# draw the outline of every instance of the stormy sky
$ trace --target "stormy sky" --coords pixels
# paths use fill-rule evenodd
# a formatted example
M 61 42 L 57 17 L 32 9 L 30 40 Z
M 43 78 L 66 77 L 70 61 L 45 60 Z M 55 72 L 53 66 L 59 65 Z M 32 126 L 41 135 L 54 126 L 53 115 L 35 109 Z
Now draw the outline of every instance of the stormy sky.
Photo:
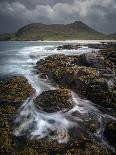
M 14 32 L 19 28 L 25 25 L 25 24 L 34 23 L 41 23 L 50 24 L 55 23 L 59 24 L 62 23 L 64 24 L 71 23 L 75 21 L 81 21 L 101 32 L 109 34 L 112 33 L 116 33 L 116 0 L 0 0 L 0 33 L 9 32 Z

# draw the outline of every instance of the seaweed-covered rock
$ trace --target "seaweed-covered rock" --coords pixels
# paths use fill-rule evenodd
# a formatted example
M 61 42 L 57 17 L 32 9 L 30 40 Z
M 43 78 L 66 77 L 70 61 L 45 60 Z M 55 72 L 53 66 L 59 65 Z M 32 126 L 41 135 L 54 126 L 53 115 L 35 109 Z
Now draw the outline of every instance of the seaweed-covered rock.
M 41 61 L 37 63 L 37 71 L 43 75 L 43 74 L 53 81 L 54 82 L 62 86 L 67 88 L 71 88 L 73 90 L 81 97 L 87 98 L 88 99 L 95 103 L 105 107 L 116 107 L 116 103 L 115 99 L 116 95 L 115 87 L 115 83 L 111 85 L 109 90 L 108 81 L 109 81 L 115 78 L 115 68 L 112 63 L 111 61 L 107 60 L 102 56 L 100 52 L 93 52 L 91 53 L 87 53 L 80 56 L 75 56 L 77 57 L 71 56 L 57 55 L 53 55 L 48 57 L 44 60 L 41 60 Z M 82 66 L 79 65 L 84 65 Z
M 48 112 L 55 112 L 68 109 L 71 109 L 73 106 L 71 99 L 71 92 L 69 90 L 65 89 L 58 89 L 56 90 L 52 90 L 46 91 L 39 95 L 34 101 L 36 104 L 37 105 L 45 111 Z
M 94 155 L 92 154 L 99 155 L 111 155 L 112 153 L 111 151 L 106 148 L 101 144 L 96 143 L 98 142 L 93 142 L 93 141 L 83 137 L 83 139 L 77 139 L 69 141 L 67 144 L 63 143 L 65 144 L 60 143 L 60 144 L 57 142 L 53 140 L 46 139 L 45 141 L 45 139 L 40 141 L 33 141 L 29 142 L 27 147 L 32 148 L 38 152 L 40 154 L 42 153 L 47 155 L 51 154 L 55 154 L 72 155 L 80 155 L 87 154 Z
M 3 102 L 5 104 L 9 103 L 10 104 L 21 103 L 33 94 L 34 92 L 31 86 L 25 78 L 20 76 L 14 76 L 14 77 L 3 79 L 0 80 L 0 102 L 2 106 Z
M 13 137 L 12 133 L 13 121 L 14 116 L 16 112 L 16 108 L 12 106 L 1 106 L 0 109 L 0 134 L 1 132 L 0 141 L 0 153 L 3 154 L 11 154 L 14 148 Z
M 43 76 L 44 73 L 45 77 L 47 76 L 51 79 L 53 75 L 53 74 L 56 70 L 57 69 L 61 68 L 62 67 L 72 67 L 76 64 L 78 63 L 78 56 L 76 57 L 71 57 L 73 56 L 69 57 L 62 54 L 55 54 L 57 55 L 53 55 L 41 60 L 37 62 L 36 67 L 37 72 Z
M 111 121 L 107 123 L 104 131 L 104 136 L 110 144 L 116 148 L 116 122 L 115 121 Z
M 106 81 L 103 80 L 105 79 L 95 79 L 91 81 L 90 81 L 88 86 L 87 89 L 87 93 L 88 99 L 89 99 L 95 103 L 102 105 L 100 106 L 105 106 L 105 107 L 109 106 L 109 96 L 108 92 L 109 94 L 108 90 L 108 86 Z
M 111 151 L 106 148 L 101 144 L 99 144 L 88 139 L 82 139 L 80 140 L 76 140 L 69 144 L 64 150 L 64 155 L 81 155 L 85 154 L 96 155 L 111 155 L 112 153 Z

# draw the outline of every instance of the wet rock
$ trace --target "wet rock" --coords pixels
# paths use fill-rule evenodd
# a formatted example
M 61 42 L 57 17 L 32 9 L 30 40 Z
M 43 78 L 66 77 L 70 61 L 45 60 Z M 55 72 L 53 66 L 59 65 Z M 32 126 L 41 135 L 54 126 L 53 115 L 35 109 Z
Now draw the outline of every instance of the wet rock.
M 111 145 L 115 147 L 113 148 L 116 148 L 116 122 L 115 121 L 111 121 L 107 123 L 104 131 L 104 136 Z
M 34 91 L 30 84 L 28 83 L 27 79 L 23 78 L 25 77 L 19 76 L 16 76 L 8 78 L 4 79 L 1 79 L 0 82 L 0 103 L 1 105 L 6 104 L 10 104 L 12 105 L 17 103 L 21 103 L 25 100 L 32 95 L 33 95 Z
M 55 90 L 51 90 L 44 92 L 37 97 L 34 101 L 36 105 L 37 105 L 43 110 L 47 112 L 55 112 L 64 110 L 71 109 L 73 106 L 73 104 L 71 100 L 71 92 L 69 90 L 65 89 L 59 89 Z
M 104 57 L 97 52 L 90 52 L 92 53 L 87 53 L 80 55 L 80 56 L 79 60 L 81 65 L 89 66 L 97 68 L 104 68 Z
M 109 100 L 108 87 L 106 80 L 105 82 L 104 79 L 96 79 L 91 81 L 90 81 L 87 88 L 87 93 L 88 99 L 89 99 L 95 103 L 99 104 L 99 105 L 107 107 L 110 106 L 108 100 Z

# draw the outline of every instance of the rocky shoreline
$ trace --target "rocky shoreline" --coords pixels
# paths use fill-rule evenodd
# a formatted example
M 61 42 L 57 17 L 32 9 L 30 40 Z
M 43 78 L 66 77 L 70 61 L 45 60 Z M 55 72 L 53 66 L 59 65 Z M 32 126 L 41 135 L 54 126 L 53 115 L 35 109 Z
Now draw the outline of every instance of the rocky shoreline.
M 59 89 L 46 91 L 41 94 L 35 98 L 34 103 L 37 108 L 49 113 L 54 112 L 68 110 L 72 108 L 73 104 L 71 97 L 71 91 L 74 91 L 80 97 L 91 101 L 103 111 L 110 111 L 115 118 L 116 116 L 116 83 L 115 79 L 116 67 L 116 45 L 112 43 L 107 44 L 97 45 L 90 46 L 101 50 L 94 52 L 78 55 L 80 56 L 67 56 L 63 54 L 58 54 L 50 56 L 37 62 L 35 68 L 38 75 L 40 77 L 47 80 L 48 79 L 56 85 L 57 85 Z M 67 143 L 61 143 L 61 144 L 54 140 L 52 140 L 48 137 L 42 140 L 28 140 L 27 137 L 16 137 L 12 134 L 13 126 L 13 120 L 16 114 L 18 107 L 29 97 L 33 96 L 35 92 L 31 86 L 25 78 L 20 76 L 9 77 L 11 78 L 0 79 L 0 116 L 1 124 L 0 131 L 2 135 L 0 139 L 0 150 L 2 154 L 25 155 L 29 154 L 36 155 L 42 154 L 48 155 L 48 154 L 81 155 L 85 154 L 102 155 L 108 155 L 113 154 L 112 150 L 108 149 L 103 144 L 95 142 L 85 131 L 82 131 L 78 138 L 76 132 L 80 133 L 79 128 L 73 128 L 69 130 L 70 141 Z M 105 128 L 103 134 L 104 137 L 112 147 L 116 148 L 116 120 L 110 119 L 105 123 Z M 96 131 L 97 125 L 96 121 L 87 123 L 87 128 L 92 132 Z M 60 50 L 65 49 L 69 50 L 77 48 L 77 46 L 70 45 L 62 46 L 56 48 Z M 52 135 L 55 133 L 51 133 Z

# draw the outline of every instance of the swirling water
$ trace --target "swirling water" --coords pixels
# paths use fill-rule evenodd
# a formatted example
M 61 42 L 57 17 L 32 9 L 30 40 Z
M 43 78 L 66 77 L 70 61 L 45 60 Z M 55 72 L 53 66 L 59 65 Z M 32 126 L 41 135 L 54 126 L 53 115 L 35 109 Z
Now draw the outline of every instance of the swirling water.
M 31 85 L 36 90 L 36 94 L 32 97 L 27 99 L 21 106 L 18 111 L 16 118 L 14 122 L 15 126 L 13 133 L 14 135 L 19 136 L 25 135 L 29 138 L 34 139 L 32 138 L 41 139 L 48 136 L 52 139 L 58 140 L 59 143 L 66 143 L 70 138 L 68 132 L 68 130 L 74 127 L 78 127 L 81 133 L 84 129 L 92 138 L 96 139 L 100 142 L 104 143 L 108 147 L 110 147 L 105 140 L 103 136 L 104 126 L 107 118 L 116 119 L 107 114 L 103 114 L 94 104 L 89 101 L 79 98 L 78 95 L 72 92 L 72 97 L 74 105 L 73 109 L 70 109 L 67 113 L 66 111 L 62 111 L 54 113 L 47 113 L 39 110 L 34 106 L 33 99 L 38 95 L 44 91 L 57 89 L 47 80 L 40 79 L 34 70 L 34 66 L 35 66 L 37 61 L 46 57 L 50 55 L 55 54 L 63 53 L 66 55 L 78 55 L 86 52 L 90 52 L 93 50 L 88 48 L 83 48 L 76 50 L 69 50 L 57 51 L 55 47 L 65 43 L 59 42 L 53 42 L 49 43 L 41 42 L 42 43 L 36 42 L 0 42 L 0 76 L 18 75 L 22 75 L 26 77 Z M 94 121 L 97 125 L 97 130 L 95 133 L 91 133 L 85 124 L 90 121 Z M 52 131 L 55 134 L 51 134 Z M 76 115 L 73 114 L 76 113 Z

